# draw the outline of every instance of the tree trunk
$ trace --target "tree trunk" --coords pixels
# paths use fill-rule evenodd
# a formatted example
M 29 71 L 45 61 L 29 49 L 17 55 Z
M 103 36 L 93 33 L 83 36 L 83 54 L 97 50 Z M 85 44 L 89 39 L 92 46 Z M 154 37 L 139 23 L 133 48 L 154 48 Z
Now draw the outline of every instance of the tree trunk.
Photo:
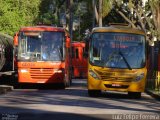
M 95 0 L 94 0 L 95 4 L 94 2 L 94 8 L 93 9 L 95 13 L 96 20 L 97 24 L 99 20 L 97 19 L 99 18 L 98 15 L 99 17 L 98 13 Z
M 128 18 L 120 11 L 117 9 L 116 8 L 116 12 L 120 14 L 129 24 L 131 24 L 132 28 L 136 28 L 136 26 L 135 26 L 133 22 L 132 24 L 132 21 Z
M 70 39 L 72 43 L 73 33 L 73 0 L 70 0 L 69 13 L 69 27 Z
M 96 27 L 95 26 L 95 0 L 92 0 L 92 5 L 93 13 L 93 17 L 92 20 L 93 18 L 92 23 L 92 28 Z
M 157 24 L 158 26 L 157 25 L 158 29 L 159 38 L 160 40 L 160 2 L 159 4 L 159 8 L 157 12 Z

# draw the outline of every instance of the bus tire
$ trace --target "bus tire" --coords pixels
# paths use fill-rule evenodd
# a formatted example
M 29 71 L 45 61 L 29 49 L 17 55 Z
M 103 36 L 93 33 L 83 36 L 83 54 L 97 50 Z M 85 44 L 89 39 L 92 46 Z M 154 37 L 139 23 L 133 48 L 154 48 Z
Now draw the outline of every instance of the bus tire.
M 75 78 L 74 75 L 74 68 L 72 66 L 71 71 L 71 78 Z
M 88 95 L 91 97 L 96 97 L 100 96 L 101 92 L 101 90 L 88 90 Z
M 60 89 L 65 89 L 65 83 L 60 83 L 58 87 Z
M 130 98 L 139 99 L 141 98 L 141 92 L 128 92 L 128 94 Z
M 12 76 L 11 81 L 11 85 L 15 86 L 14 87 L 14 88 L 18 88 L 18 83 L 19 85 L 18 78 L 18 73 L 13 73 Z

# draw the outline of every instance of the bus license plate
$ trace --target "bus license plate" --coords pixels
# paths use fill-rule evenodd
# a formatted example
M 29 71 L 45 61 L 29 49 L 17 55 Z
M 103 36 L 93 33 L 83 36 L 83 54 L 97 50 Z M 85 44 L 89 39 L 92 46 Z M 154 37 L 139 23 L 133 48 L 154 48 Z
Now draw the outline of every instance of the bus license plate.
M 122 85 L 114 83 L 111 85 L 114 87 L 120 87 Z

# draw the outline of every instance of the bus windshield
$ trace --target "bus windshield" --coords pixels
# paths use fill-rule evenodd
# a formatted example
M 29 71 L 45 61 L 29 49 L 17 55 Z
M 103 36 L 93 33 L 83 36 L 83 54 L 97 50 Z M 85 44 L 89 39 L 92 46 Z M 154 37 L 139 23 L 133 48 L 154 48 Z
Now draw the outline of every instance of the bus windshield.
M 20 32 L 18 47 L 18 60 L 21 61 L 60 61 L 64 59 L 64 43 L 65 37 L 64 32 L 38 32 L 28 31 L 26 32 Z
M 89 60 L 92 65 L 105 67 L 112 68 L 119 68 L 130 69 L 142 68 L 144 67 L 146 62 L 145 59 L 145 36 L 136 34 L 124 33 L 94 33 L 92 36 L 90 47 L 89 58 Z

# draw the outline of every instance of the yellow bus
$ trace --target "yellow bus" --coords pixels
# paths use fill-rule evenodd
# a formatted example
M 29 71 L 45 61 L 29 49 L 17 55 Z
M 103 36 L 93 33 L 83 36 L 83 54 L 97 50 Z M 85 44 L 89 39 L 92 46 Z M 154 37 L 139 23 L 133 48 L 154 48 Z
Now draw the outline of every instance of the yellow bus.
M 112 26 L 104 27 L 99 27 L 93 28 L 91 34 L 89 43 L 88 76 L 88 92 L 89 96 L 95 96 L 99 95 L 102 91 L 115 91 L 128 92 L 128 95 L 133 97 L 136 98 L 140 98 L 141 96 L 141 92 L 143 92 L 145 88 L 145 84 L 147 71 L 146 64 L 146 41 L 145 34 L 143 31 L 136 29 L 131 28 L 127 26 L 117 25 L 110 25 Z

